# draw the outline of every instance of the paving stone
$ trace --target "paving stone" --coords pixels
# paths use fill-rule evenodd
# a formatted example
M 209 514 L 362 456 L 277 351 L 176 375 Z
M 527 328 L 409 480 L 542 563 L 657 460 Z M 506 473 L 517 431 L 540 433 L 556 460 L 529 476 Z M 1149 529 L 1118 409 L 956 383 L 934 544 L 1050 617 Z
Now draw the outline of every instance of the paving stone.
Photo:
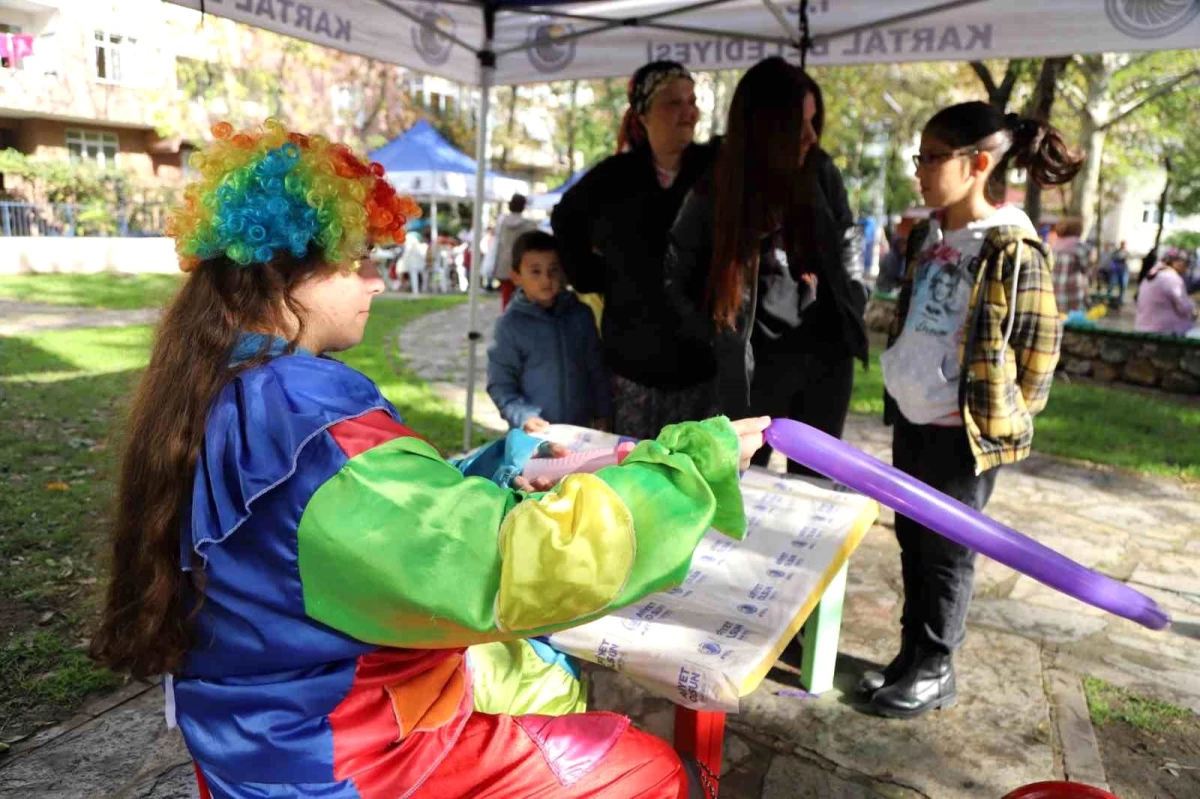
M 1002 600 L 977 600 L 972 603 L 969 619 L 969 624 L 1018 634 L 1025 638 L 1052 643 L 1063 643 L 1083 639 L 1103 629 L 1108 622 L 1107 617 L 1098 617 L 1080 612 L 1077 608 L 1059 609 L 1008 599 Z
M 762 799 L 884 799 L 898 799 L 923 796 L 920 792 L 893 785 L 881 790 L 874 788 L 875 781 L 865 779 L 859 780 L 848 779 L 821 769 L 808 762 L 781 755 L 772 760 L 763 785 Z

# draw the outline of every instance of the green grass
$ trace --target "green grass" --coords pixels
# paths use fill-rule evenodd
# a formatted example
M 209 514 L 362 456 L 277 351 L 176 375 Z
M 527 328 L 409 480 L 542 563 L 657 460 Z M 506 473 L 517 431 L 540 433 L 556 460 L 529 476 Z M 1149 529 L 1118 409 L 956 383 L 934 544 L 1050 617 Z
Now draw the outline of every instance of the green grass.
M 1101 726 L 1115 720 L 1123 721 L 1140 730 L 1153 733 L 1159 733 L 1172 723 L 1189 719 L 1192 715 L 1191 711 L 1159 700 L 1144 698 L 1112 685 L 1101 679 L 1085 676 L 1083 680 L 1084 690 L 1093 724 Z
M 88 695 L 115 685 L 119 678 L 92 666 L 84 654 L 85 640 L 98 608 L 103 581 L 105 522 L 113 487 L 113 460 L 120 445 L 110 437 L 125 398 L 146 362 L 153 332 L 147 325 L 122 328 L 67 330 L 0 338 L 0 632 L 0 741 L 71 714 Z M 448 453 L 460 449 L 463 417 L 402 366 L 394 351 L 395 333 L 407 320 L 463 301 L 459 297 L 413 301 L 376 302 L 362 346 L 338 357 L 374 378 L 412 427 Z
M 1054 384 L 1047 407 L 1035 420 L 1034 449 L 1039 452 L 1074 459 L 1079 459 L 1145 473 L 1200 480 L 1200 402 L 1149 394 L 1119 387 L 1065 382 L 1061 377 Z M 851 411 L 879 416 L 883 411 L 883 383 L 876 350 L 872 354 L 870 371 L 856 369 Z
M 162 306 L 172 297 L 182 281 L 180 274 L 135 274 L 101 273 L 80 275 L 62 274 L 0 275 L 0 298 L 32 303 L 86 307 L 96 309 L 124 310 Z

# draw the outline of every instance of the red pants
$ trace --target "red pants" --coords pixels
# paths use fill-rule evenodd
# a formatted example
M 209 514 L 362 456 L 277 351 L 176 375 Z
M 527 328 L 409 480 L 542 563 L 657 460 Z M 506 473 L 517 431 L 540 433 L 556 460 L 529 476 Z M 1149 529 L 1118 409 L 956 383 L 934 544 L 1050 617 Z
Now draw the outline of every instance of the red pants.
M 511 300 L 512 295 L 515 290 L 515 285 L 512 280 L 505 279 L 500 282 L 501 308 L 502 311 L 506 309 Z
M 622 799 L 633 797 L 648 799 L 682 799 L 688 795 L 688 778 L 676 753 L 666 742 L 632 727 L 626 718 L 609 713 L 591 713 L 560 716 L 499 716 L 476 713 L 471 716 L 456 744 L 416 793 L 415 797 L 490 799 Z

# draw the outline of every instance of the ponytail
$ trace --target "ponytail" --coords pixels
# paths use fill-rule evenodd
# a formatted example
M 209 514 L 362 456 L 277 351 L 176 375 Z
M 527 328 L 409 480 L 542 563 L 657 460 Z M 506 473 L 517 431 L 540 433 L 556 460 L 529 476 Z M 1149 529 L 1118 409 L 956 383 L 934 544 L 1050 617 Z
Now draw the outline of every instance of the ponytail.
M 1084 160 L 1082 154 L 1067 144 L 1060 131 L 1046 122 L 1009 113 L 1005 118 L 1006 126 L 1012 137 L 1012 143 L 1001 159 L 999 169 L 1011 160 L 1012 164 L 1027 171 L 1028 175 L 1043 187 L 1063 184 L 1072 180 L 1081 168 Z
M 950 147 L 956 149 L 971 148 L 998 154 L 994 176 L 1002 175 L 1010 165 L 1025 169 L 1030 177 L 1042 187 L 1062 184 L 1071 181 L 1081 168 L 1084 160 L 1082 153 L 1067 144 L 1060 131 L 1046 122 L 1010 113 L 1006 115 L 994 106 L 983 101 L 972 101 L 947 107 L 938 112 L 926 125 L 925 131 Z M 1001 199 L 995 196 L 996 182 L 989 182 L 988 200 L 995 202 Z
M 644 125 L 639 118 L 634 108 L 631 106 L 626 109 L 619 128 L 617 138 L 617 153 L 622 153 L 636 148 L 646 143 L 647 139 L 647 133 Z

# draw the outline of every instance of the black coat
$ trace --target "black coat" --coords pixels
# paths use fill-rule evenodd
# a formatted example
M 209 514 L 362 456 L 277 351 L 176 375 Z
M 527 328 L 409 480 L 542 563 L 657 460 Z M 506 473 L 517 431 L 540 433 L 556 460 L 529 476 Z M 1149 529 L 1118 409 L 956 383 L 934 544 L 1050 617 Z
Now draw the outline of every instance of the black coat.
M 856 357 L 867 363 L 868 345 L 863 316 L 867 295 L 863 279 L 861 236 L 853 219 L 839 171 L 824 151 L 814 150 L 806 173 L 815 185 L 810 234 L 816 245 L 802 253 L 785 254 L 778 232 L 762 237 L 757 279 L 748 284 L 733 332 L 717 332 L 706 303 L 696 301 L 698 284 L 704 287 L 711 267 L 714 220 L 714 208 L 707 175 L 687 198 L 671 231 L 664 277 L 664 293 L 688 340 L 712 346 L 718 360 L 723 405 L 740 407 L 753 378 L 754 347 L 770 347 L 773 351 L 818 352 L 831 357 Z M 817 292 L 814 298 L 799 277 L 807 271 L 817 275 Z
M 606 158 L 590 170 L 561 200 L 550 217 L 567 276 L 577 291 L 602 293 L 605 301 L 602 326 L 603 345 L 607 364 L 613 373 L 646 385 L 667 389 L 687 388 L 712 378 L 716 368 L 710 345 L 688 339 L 679 333 L 680 321 L 667 305 L 663 289 L 663 265 L 669 232 L 685 196 L 698 178 L 709 170 L 715 151 L 714 144 L 692 145 L 685 151 L 678 176 L 670 188 L 661 188 L 648 147 Z

